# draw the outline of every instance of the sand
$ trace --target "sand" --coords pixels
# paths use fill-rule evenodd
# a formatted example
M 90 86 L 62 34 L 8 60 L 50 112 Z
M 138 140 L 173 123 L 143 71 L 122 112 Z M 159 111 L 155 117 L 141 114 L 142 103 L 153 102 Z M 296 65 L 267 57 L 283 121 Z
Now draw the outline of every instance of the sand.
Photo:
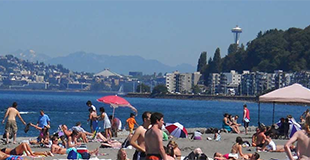
M 182 156 L 186 156 L 192 151 L 196 148 L 201 148 L 202 150 L 208 157 L 213 158 L 213 153 L 218 152 L 225 154 L 230 152 L 232 146 L 235 142 L 236 136 L 240 136 L 244 139 L 242 140 L 251 142 L 251 137 L 254 132 L 254 127 L 251 127 L 251 131 L 250 134 L 246 135 L 243 133 L 239 134 L 227 133 L 221 133 L 221 141 L 207 140 L 207 136 L 213 138 L 213 134 L 202 134 L 202 140 L 192 140 L 188 138 L 180 138 L 178 139 L 174 138 L 182 152 Z M 116 160 L 118 149 L 103 148 L 99 148 L 99 155 L 90 157 L 93 159 L 107 159 Z M 272 159 L 278 159 L 282 160 L 287 159 L 285 152 L 281 153 L 259 152 L 261 159 L 267 160 Z M 30 159 L 44 159 L 48 160 L 57 159 L 66 159 L 67 155 L 56 155 L 53 157 L 27 157 Z M 92 150 L 98 148 L 101 144 L 98 142 L 91 142 L 87 144 L 87 149 Z M 129 132 L 123 130 L 115 139 L 123 142 Z M 255 147 L 249 147 L 247 148 L 243 148 L 243 153 L 255 153 Z M 128 158 L 132 159 L 135 149 L 126 149 L 128 156 Z M 32 147 L 33 151 L 48 151 L 50 148 L 44 148 Z M 9 148 L 13 148 L 17 145 L 10 143 L 6 145 L 0 144 L 0 148 L 8 147 Z M 285 144 L 288 140 L 279 140 L 274 140 L 277 145 L 281 145 Z M 16 141 L 20 142 L 24 140 L 27 140 L 31 137 L 19 137 Z M 202 128 L 191 128 L 187 131 L 192 132 L 196 130 Z M 165 146 L 169 141 L 164 141 Z M 241 126 L 241 132 L 243 129 Z

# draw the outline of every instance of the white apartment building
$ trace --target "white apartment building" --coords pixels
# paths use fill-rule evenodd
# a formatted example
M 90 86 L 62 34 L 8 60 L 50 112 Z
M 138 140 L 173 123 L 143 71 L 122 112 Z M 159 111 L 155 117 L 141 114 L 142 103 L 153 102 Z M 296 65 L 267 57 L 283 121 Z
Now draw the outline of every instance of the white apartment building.
M 166 86 L 169 92 L 172 93 L 185 93 L 192 92 L 192 87 L 197 84 L 201 76 L 202 75 L 198 72 L 190 73 L 181 73 L 177 71 L 174 71 L 176 72 L 166 74 Z

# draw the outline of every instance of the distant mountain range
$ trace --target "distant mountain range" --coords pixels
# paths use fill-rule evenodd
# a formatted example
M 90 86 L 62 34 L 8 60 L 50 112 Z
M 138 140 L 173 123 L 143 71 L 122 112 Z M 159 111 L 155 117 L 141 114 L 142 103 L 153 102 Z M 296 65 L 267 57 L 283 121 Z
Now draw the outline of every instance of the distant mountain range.
M 46 64 L 51 64 L 55 65 L 60 64 L 64 66 L 64 67 L 73 71 L 83 72 L 97 73 L 107 68 L 114 72 L 126 75 L 131 71 L 136 71 L 143 72 L 143 74 L 147 74 L 160 73 L 172 72 L 177 70 L 183 73 L 188 72 L 195 72 L 197 68 L 189 64 L 182 64 L 175 66 L 169 66 L 160 62 L 156 60 L 148 60 L 143 58 L 139 56 L 119 56 L 101 55 L 93 53 L 79 52 L 72 53 L 66 56 L 52 58 L 46 55 L 37 53 L 33 50 L 27 50 L 25 51 L 19 50 L 11 54 L 21 59 L 30 61 L 35 62 L 33 61 L 43 62 Z

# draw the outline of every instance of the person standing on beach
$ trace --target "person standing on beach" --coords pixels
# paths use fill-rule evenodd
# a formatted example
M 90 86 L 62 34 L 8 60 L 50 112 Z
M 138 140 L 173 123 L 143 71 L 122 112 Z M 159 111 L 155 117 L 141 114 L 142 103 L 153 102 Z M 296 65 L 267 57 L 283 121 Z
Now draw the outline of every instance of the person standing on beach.
M 96 108 L 89 99 L 86 103 L 86 104 L 90 109 L 91 107 L 93 111 L 94 110 L 96 113 Z M 92 121 L 90 121 L 90 127 L 92 131 L 93 126 Z
M 285 151 L 287 155 L 290 160 L 294 160 L 293 156 L 290 149 L 290 146 L 297 141 L 296 150 L 297 156 L 299 160 L 309 160 L 310 158 L 310 151 L 309 153 L 310 147 L 310 116 L 307 116 L 305 126 L 304 124 L 305 129 L 300 130 L 294 133 L 294 134 L 288 141 L 284 146 Z
M 111 127 L 111 123 L 107 114 L 105 111 L 104 107 L 100 107 L 100 113 L 101 113 L 99 117 L 98 115 L 98 120 L 101 121 L 99 120 L 103 120 L 103 128 L 105 133 L 105 137 L 107 138 L 111 138 L 112 136 Z
M 89 108 L 89 117 L 88 122 L 89 120 L 92 125 L 91 126 L 91 131 L 93 134 L 94 130 L 95 132 L 98 126 L 98 117 L 96 111 L 93 110 L 93 108 Z
M 248 109 L 246 104 L 244 104 L 243 107 L 244 108 L 243 111 L 243 119 L 245 130 L 245 134 L 249 133 L 248 132 L 248 128 L 250 121 L 250 114 L 249 109 Z
M 142 114 L 142 116 L 143 124 L 136 129 L 130 141 L 130 143 L 136 150 L 133 156 L 133 160 L 145 160 L 146 156 L 145 151 L 145 138 L 144 140 L 146 130 L 147 130 L 151 123 L 150 118 L 152 113 L 147 111 Z
M 43 128 L 48 125 L 50 126 L 50 120 L 49 116 L 45 114 L 43 110 L 40 110 L 40 115 L 38 119 L 37 126 L 41 128 Z
M 124 129 L 125 127 L 126 126 L 128 125 L 128 126 L 130 133 L 133 133 L 134 128 L 134 124 L 135 125 L 139 126 L 136 121 L 135 119 L 135 115 L 132 113 L 130 113 L 130 117 L 126 120 L 126 125 L 125 124 Z
M 12 105 L 12 107 L 9 107 L 6 112 L 4 118 L 2 122 L 3 125 L 4 123 L 6 118 L 8 117 L 5 127 L 6 137 L 6 143 L 10 142 L 9 141 L 9 135 L 12 130 L 13 135 L 14 133 L 13 140 L 13 144 L 16 144 L 16 136 L 18 128 L 17 127 L 16 120 L 16 116 L 18 116 L 20 120 L 21 120 L 24 125 L 26 125 L 26 123 L 20 115 L 19 111 L 17 109 L 17 104 L 15 101 Z
M 162 134 L 163 136 L 161 129 L 164 123 L 163 116 L 163 114 L 156 112 L 151 115 L 151 121 L 152 127 L 146 131 L 145 136 L 145 146 L 146 156 L 146 160 L 167 160 L 167 156 L 164 149 L 162 141 L 163 141 Z

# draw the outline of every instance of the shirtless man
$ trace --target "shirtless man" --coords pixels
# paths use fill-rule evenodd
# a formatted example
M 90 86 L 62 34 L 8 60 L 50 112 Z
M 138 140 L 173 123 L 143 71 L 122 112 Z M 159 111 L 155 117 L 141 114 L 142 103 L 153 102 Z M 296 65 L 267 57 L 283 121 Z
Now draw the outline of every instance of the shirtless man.
M 5 129 L 6 135 L 6 143 L 10 142 L 9 141 L 9 135 L 12 129 L 12 131 L 13 135 L 14 133 L 13 140 L 13 144 L 16 144 L 16 135 L 17 131 L 16 116 L 18 116 L 20 120 L 21 120 L 24 125 L 26 125 L 26 123 L 22 118 L 20 115 L 19 111 L 17 109 L 17 104 L 15 101 L 12 105 L 12 107 L 9 107 L 6 112 L 4 118 L 2 122 L 3 125 L 4 123 L 6 118 L 8 117 L 8 119 L 6 123 Z
M 151 115 L 151 121 L 152 127 L 146 131 L 145 136 L 145 146 L 146 156 L 146 160 L 167 160 L 167 156 L 164 149 L 162 141 L 162 134 L 163 136 L 161 129 L 164 123 L 163 116 L 163 114 L 156 112 Z
M 256 147 L 261 147 L 259 148 L 263 147 L 266 141 L 266 135 L 265 134 L 266 128 L 267 127 L 263 126 L 261 127 L 260 128 L 260 132 L 257 136 Z
M 145 133 L 151 123 L 150 120 L 151 114 L 152 113 L 147 111 L 142 114 L 142 116 L 143 124 L 136 129 L 130 141 L 130 143 L 136 150 L 133 156 L 133 160 L 143 160 L 146 158 L 145 149 L 145 141 L 144 136 L 145 138 Z
M 310 159 L 310 151 L 309 153 L 310 147 L 310 116 L 307 116 L 306 118 L 305 129 L 295 132 L 294 134 L 288 141 L 284 146 L 285 150 L 287 155 L 290 160 L 294 160 L 293 156 L 291 152 L 290 147 L 293 143 L 297 141 L 296 150 L 297 155 L 299 160 L 306 160 Z

